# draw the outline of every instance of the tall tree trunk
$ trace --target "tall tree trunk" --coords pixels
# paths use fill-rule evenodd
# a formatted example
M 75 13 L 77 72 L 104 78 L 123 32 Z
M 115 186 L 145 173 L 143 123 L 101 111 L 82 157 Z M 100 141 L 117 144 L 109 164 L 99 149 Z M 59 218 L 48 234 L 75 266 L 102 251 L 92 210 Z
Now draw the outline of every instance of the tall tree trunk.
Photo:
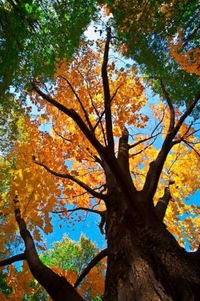
M 159 221 L 153 211 L 150 215 L 151 219 L 147 222 L 141 223 L 133 216 L 131 208 L 128 208 L 124 214 L 120 216 L 116 212 L 110 212 L 106 227 L 107 231 L 108 247 L 108 266 L 106 278 L 106 286 L 105 290 L 104 301 L 143 301 L 162 300 L 164 301 L 175 300 L 179 301 L 200 300 L 200 269 L 198 256 L 187 252 L 179 246 L 173 236 L 168 232 L 163 223 Z

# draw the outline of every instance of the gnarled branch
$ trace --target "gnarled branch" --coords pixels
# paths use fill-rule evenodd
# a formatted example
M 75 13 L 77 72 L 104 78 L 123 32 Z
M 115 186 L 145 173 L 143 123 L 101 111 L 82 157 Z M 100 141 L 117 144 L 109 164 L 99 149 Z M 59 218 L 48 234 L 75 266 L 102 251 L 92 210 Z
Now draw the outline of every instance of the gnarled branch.
M 62 300 L 64 295 L 66 301 L 83 301 L 83 299 L 69 283 L 64 277 L 61 277 L 41 262 L 37 253 L 32 235 L 30 233 L 27 228 L 26 223 L 21 216 L 21 212 L 19 206 L 19 201 L 16 195 L 14 200 L 15 210 L 15 218 L 17 222 L 20 232 L 20 234 L 24 242 L 26 250 L 25 251 L 27 261 L 30 269 L 32 273 L 35 278 L 47 291 L 54 301 L 58 301 Z

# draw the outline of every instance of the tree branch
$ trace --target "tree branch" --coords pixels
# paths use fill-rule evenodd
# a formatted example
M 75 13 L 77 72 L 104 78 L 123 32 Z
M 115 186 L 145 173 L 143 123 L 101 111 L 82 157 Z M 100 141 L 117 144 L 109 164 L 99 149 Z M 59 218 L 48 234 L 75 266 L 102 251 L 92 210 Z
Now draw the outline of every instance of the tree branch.
M 129 147 L 128 143 L 129 133 L 127 129 L 127 128 L 124 127 L 122 134 L 119 140 L 118 153 L 118 158 L 117 158 L 120 165 L 123 169 L 128 171 L 129 173 Z
M 174 184 L 175 183 L 174 180 L 170 180 L 167 186 L 165 187 L 163 196 L 159 199 L 155 207 L 155 210 L 156 214 L 161 221 L 163 221 L 165 215 L 169 202 L 172 197 L 170 191 L 170 185 Z
M 140 140 L 135 143 L 131 145 L 129 145 L 129 149 L 131 149 L 142 143 L 154 138 L 158 136 L 160 133 L 158 133 L 156 134 L 151 136 Z
M 17 262 L 23 260 L 27 259 L 26 258 L 26 257 L 25 253 L 21 253 L 21 254 L 16 255 L 4 260 L 0 261 L 0 267 L 1 267 L 12 264 L 12 263 Z
M 200 157 L 200 153 L 191 145 L 190 144 L 190 143 L 183 139 L 181 140 L 189 147 Z
M 172 130 L 168 132 L 165 139 L 163 143 L 160 151 L 157 156 L 156 160 L 150 163 L 150 166 L 147 174 L 145 183 L 143 189 L 144 191 L 148 193 L 149 197 L 149 199 L 153 200 L 153 197 L 156 191 L 161 172 L 162 172 L 163 166 L 167 157 L 168 154 L 174 144 L 172 142 L 179 130 L 181 126 L 185 120 L 191 113 L 198 101 L 200 97 L 200 90 L 195 97 L 193 102 L 192 103 L 186 111 L 180 118 L 177 124 Z
M 121 83 L 116 89 L 112 96 L 110 101 L 112 102 L 112 101 L 115 97 L 118 91 L 122 85 Z
M 98 112 L 98 117 L 99 117 L 95 125 L 93 130 L 95 130 L 99 124 L 100 123 L 101 123 L 103 115 L 105 114 L 105 108 L 104 110 L 100 115 Z
M 131 154 L 131 157 L 135 156 L 141 153 L 147 149 L 152 145 L 153 145 L 157 138 L 157 136 L 161 133 L 158 133 L 158 134 L 154 136 L 154 140 L 143 148 L 143 149 L 135 153 Z
M 105 257 L 108 255 L 108 250 L 107 248 L 103 250 L 94 257 L 78 278 L 75 284 L 74 283 L 74 288 L 75 288 L 80 284 L 83 279 L 90 271 L 95 265 Z
M 89 91 L 89 87 L 87 79 L 85 79 L 83 75 L 80 71 L 79 69 L 78 71 L 79 73 L 83 79 L 86 83 L 88 91 L 88 94 L 93 108 L 95 112 L 99 119 L 98 120 L 92 130 L 93 130 L 94 133 L 95 131 L 95 130 L 99 123 L 100 123 L 101 128 L 103 136 L 105 146 L 107 145 L 106 136 L 104 130 L 103 125 L 101 120 L 105 112 L 105 109 L 104 111 L 101 115 L 101 117 L 94 103 L 91 95 Z
M 103 211 L 96 210 L 88 208 L 82 207 L 76 207 L 78 208 L 70 209 L 63 210 L 57 211 L 52 211 L 52 213 L 58 213 L 56 214 L 67 212 L 65 213 L 72 212 L 73 212 L 81 210 L 94 213 L 101 215 L 102 215 L 102 213 Z
M 52 127 L 56 135 L 63 139 L 65 141 L 72 143 L 72 140 L 64 137 L 64 136 L 58 133 L 55 129 L 54 125 L 52 125 Z
M 21 216 L 21 212 L 19 206 L 19 201 L 16 196 L 14 200 L 15 210 L 15 218 L 19 228 L 21 236 L 24 242 L 26 248 L 25 252 L 27 261 L 32 274 L 35 278 L 47 291 L 54 301 L 62 300 L 64 295 L 66 301 L 83 301 L 83 299 L 75 290 L 64 277 L 61 277 L 46 266 L 41 262 L 37 253 L 33 239 L 30 233 L 27 229 L 26 224 L 24 220 Z
M 108 58 L 109 50 L 109 46 L 111 38 L 111 29 L 109 26 L 107 29 L 107 37 L 104 52 L 103 62 L 101 71 L 102 75 L 103 84 L 104 94 L 104 101 L 105 113 L 106 131 L 108 146 L 111 152 L 114 154 L 114 142 L 112 126 L 112 121 L 111 104 L 111 100 L 109 83 L 107 71 Z
M 155 132 L 158 128 L 162 122 L 164 117 L 164 113 L 162 117 L 162 118 L 159 122 L 155 127 L 151 133 L 151 136 L 148 137 L 140 140 L 131 145 L 129 145 L 129 149 L 133 148 L 140 144 L 156 137 L 161 133 L 159 131 L 158 133 L 154 135 Z
M 54 171 L 48 167 L 44 164 L 40 162 L 36 161 L 35 157 L 33 157 L 34 163 L 41 166 L 48 171 L 48 172 L 57 177 L 63 178 L 71 180 L 77 184 L 88 192 L 93 196 L 100 199 L 104 200 L 108 197 L 105 195 L 97 192 L 91 188 L 86 184 L 80 180 L 69 174 L 62 174 Z
M 181 126 L 185 120 L 192 112 L 195 106 L 199 100 L 200 98 L 200 90 L 196 95 L 193 101 L 186 111 L 185 112 L 180 118 L 177 124 L 174 129 L 175 134 L 176 134 Z
M 51 97 L 51 96 L 44 93 L 38 88 L 35 82 L 32 82 L 33 89 L 44 99 L 49 103 L 53 105 L 68 116 L 75 122 L 86 137 L 89 141 L 92 144 L 99 154 L 105 153 L 103 145 L 96 139 L 94 135 L 86 125 L 79 115 L 73 109 L 69 109 L 64 106 Z
M 84 112 L 85 118 L 87 122 L 90 129 L 91 130 L 93 130 L 93 127 L 90 121 L 87 111 L 86 111 L 84 106 L 83 105 L 83 104 L 75 90 L 68 79 L 63 76 L 59 76 L 67 82 L 69 86 L 76 98 L 80 105 L 83 112 Z
M 170 122 L 168 131 L 172 131 L 174 127 L 175 121 L 175 113 L 173 105 L 170 97 L 166 89 L 165 88 L 165 87 L 161 78 L 159 78 L 160 84 L 164 95 L 167 101 L 168 107 L 169 105 L 170 113 Z

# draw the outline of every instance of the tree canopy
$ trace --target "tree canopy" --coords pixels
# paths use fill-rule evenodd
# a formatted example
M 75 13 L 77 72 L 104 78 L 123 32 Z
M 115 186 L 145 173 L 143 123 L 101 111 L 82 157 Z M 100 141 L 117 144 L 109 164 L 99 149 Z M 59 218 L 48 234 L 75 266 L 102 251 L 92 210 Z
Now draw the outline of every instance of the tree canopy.
M 200 38 L 199 15 L 199 2 L 195 0 L 193 1 L 147 1 L 108 1 L 106 2 L 114 17 L 115 27 L 121 42 L 124 41 L 124 53 L 134 59 L 140 66 L 140 72 L 146 76 L 148 80 L 153 82 L 153 86 L 156 91 L 162 94 L 159 84 L 158 79 L 163 78 L 168 91 L 174 103 L 183 104 L 184 102 L 189 103 L 193 93 L 198 91 L 199 81 L 199 44 Z M 179 42 L 177 46 L 177 36 L 179 36 Z
M 13 86 L 17 92 L 21 91 L 29 86 L 32 79 L 38 76 L 42 80 L 52 79 L 55 69 L 56 58 L 60 57 L 68 59 L 73 55 L 79 44 L 80 37 L 88 24 L 95 15 L 96 7 L 94 0 L 84 1 L 56 1 L 46 0 L 36 1 L 32 0 L 22 1 L 10 1 L 0 1 L 0 58 L 0 83 L 1 99 L 5 99 L 5 92 L 8 92 L 9 86 Z

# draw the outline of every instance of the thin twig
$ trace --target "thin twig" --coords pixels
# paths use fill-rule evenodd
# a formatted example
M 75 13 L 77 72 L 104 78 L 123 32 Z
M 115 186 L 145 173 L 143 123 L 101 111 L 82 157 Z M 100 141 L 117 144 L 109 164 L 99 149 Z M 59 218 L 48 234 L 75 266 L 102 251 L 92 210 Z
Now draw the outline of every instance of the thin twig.
M 53 213 L 57 214 L 64 213 L 73 212 L 81 210 L 89 212 L 94 213 L 101 215 L 102 215 L 102 211 L 92 209 L 83 207 L 76 207 L 78 208 L 70 209 L 55 211 L 50 211 Z

